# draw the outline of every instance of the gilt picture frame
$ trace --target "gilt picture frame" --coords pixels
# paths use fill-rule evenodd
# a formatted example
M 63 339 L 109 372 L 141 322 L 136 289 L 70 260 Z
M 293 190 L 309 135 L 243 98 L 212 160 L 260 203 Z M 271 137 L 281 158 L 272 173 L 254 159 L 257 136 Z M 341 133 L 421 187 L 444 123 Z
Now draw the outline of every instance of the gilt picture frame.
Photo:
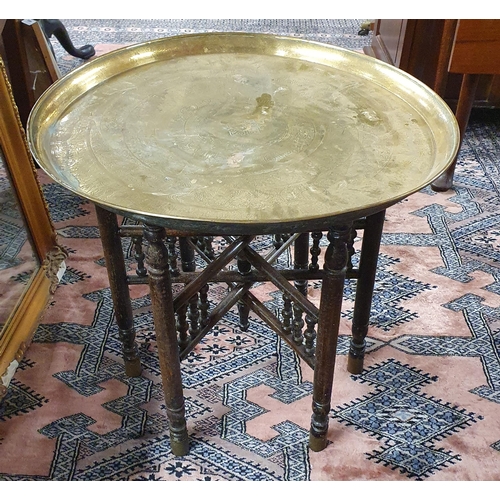
M 28 240 L 30 241 L 36 265 L 17 303 L 3 324 L 0 334 L 0 400 L 6 395 L 10 381 L 26 351 L 50 299 L 59 281 L 64 265 L 66 254 L 57 244 L 55 230 L 50 218 L 48 208 L 38 180 L 34 163 L 28 148 L 25 134 L 14 98 L 4 62 L 0 57 L 0 148 L 5 169 L 24 221 Z

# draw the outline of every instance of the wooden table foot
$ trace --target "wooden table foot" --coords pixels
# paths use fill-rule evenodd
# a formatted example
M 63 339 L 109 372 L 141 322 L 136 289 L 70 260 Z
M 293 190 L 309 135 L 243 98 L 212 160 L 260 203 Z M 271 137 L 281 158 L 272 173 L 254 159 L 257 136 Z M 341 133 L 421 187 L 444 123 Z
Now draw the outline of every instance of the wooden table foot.
M 347 369 L 349 373 L 354 374 L 358 374 L 362 373 L 363 369 L 364 360 L 364 356 L 356 356 L 349 352 L 347 364 Z
M 131 377 L 138 377 L 140 376 L 142 372 L 142 368 L 141 363 L 139 358 L 129 360 L 125 360 L 124 364 L 125 372 L 126 376 Z
M 188 454 L 189 452 L 189 445 L 187 433 L 185 439 L 181 441 L 178 441 L 174 440 L 171 436 L 171 448 L 173 455 L 178 456 L 184 456 Z
M 167 414 L 169 419 L 170 439 L 171 451 L 176 456 L 183 456 L 189 454 L 189 439 L 184 415 L 185 411 L 183 402 L 181 406 L 175 410 L 167 408 Z
M 312 451 L 317 452 L 321 451 L 325 449 L 328 443 L 328 441 L 325 436 L 319 437 L 314 435 L 311 430 L 309 437 L 309 447 Z

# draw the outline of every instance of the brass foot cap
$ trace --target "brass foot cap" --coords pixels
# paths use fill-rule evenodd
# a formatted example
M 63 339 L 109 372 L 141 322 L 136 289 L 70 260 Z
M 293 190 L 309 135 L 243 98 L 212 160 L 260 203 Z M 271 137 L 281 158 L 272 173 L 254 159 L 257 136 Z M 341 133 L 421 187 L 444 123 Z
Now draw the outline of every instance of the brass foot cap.
M 142 369 L 140 359 L 136 358 L 138 359 L 125 361 L 125 374 L 129 377 L 138 377 L 141 375 Z
M 171 447 L 172 453 L 176 456 L 184 456 L 188 454 L 189 452 L 189 442 L 187 436 L 186 437 L 186 438 L 181 441 L 173 440 L 171 438 Z
M 327 445 L 327 441 L 326 437 L 318 437 L 311 434 L 309 436 L 309 447 L 312 451 L 317 452 L 321 451 L 326 448 Z
M 363 366 L 364 358 L 356 358 L 349 355 L 348 358 L 347 366 L 347 370 L 352 374 L 361 374 L 363 370 Z

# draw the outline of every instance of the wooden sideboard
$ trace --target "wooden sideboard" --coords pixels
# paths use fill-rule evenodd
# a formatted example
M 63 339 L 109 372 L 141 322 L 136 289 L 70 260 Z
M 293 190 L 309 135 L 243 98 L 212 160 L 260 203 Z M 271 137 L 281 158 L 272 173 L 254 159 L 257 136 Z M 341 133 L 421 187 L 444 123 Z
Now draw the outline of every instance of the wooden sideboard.
M 409 19 L 405 20 L 389 19 L 379 19 L 374 22 L 372 44 L 364 49 L 365 53 L 396 66 L 411 74 L 435 90 L 453 107 L 457 103 L 463 76 L 457 72 L 452 73 L 448 71 L 453 51 L 462 47 L 456 44 L 456 30 L 443 19 Z M 474 107 L 500 107 L 500 75 L 481 74 L 478 82 L 474 102 Z M 466 20 L 461 23 L 462 29 L 467 23 L 467 34 L 474 36 L 483 33 L 485 38 L 490 38 L 490 33 L 497 33 L 500 29 L 500 20 Z M 479 40 L 477 44 L 467 44 L 466 49 L 470 60 L 477 62 L 481 57 L 481 44 Z
M 398 67 L 414 76 L 430 87 L 446 101 L 454 111 L 463 139 L 472 108 L 477 107 L 500 108 L 500 19 L 469 19 L 455 20 L 451 19 L 437 20 L 377 20 L 374 24 L 374 30 L 371 46 L 364 49 L 366 53 Z M 435 191 L 446 191 L 452 187 L 456 161 L 431 185 Z

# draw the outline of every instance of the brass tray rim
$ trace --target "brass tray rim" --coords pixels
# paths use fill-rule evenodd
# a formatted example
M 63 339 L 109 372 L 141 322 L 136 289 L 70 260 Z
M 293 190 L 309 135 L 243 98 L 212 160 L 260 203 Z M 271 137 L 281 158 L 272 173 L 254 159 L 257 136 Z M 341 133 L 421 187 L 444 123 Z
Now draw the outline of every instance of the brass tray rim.
M 460 132 L 455 116 L 446 102 L 436 93 L 417 78 L 390 64 L 350 49 L 322 42 L 282 35 L 239 31 L 192 33 L 154 39 L 119 48 L 102 55 L 73 70 L 50 86 L 39 98 L 30 112 L 27 123 L 27 139 L 30 150 L 37 164 L 56 182 L 78 196 L 118 214 L 134 217 L 147 222 L 153 220 L 155 224 L 179 228 L 183 226 L 198 227 L 209 230 L 211 226 L 217 225 L 221 232 L 227 227 L 233 232 L 239 230 L 246 233 L 251 227 L 254 232 L 260 227 L 272 228 L 312 225 L 316 222 L 341 219 L 346 220 L 353 220 L 361 216 L 366 216 L 386 208 L 419 191 L 429 185 L 445 171 L 458 154 Z M 440 168 L 409 190 L 373 203 L 364 205 L 355 210 L 339 211 L 314 216 L 286 218 L 278 220 L 272 219 L 260 221 L 226 220 L 215 220 L 208 218 L 192 218 L 181 216 L 155 213 L 111 203 L 81 191 L 61 179 L 50 169 L 45 167 L 35 146 L 34 131 L 34 124 L 37 114 L 51 95 L 66 84 L 66 82 L 86 73 L 107 60 L 165 42 L 197 38 L 210 38 L 212 37 L 253 37 L 265 40 L 282 40 L 300 45 L 318 47 L 331 51 L 346 54 L 350 57 L 370 60 L 372 64 L 401 77 L 426 93 L 438 104 L 441 113 L 448 114 L 451 134 L 450 143 L 454 143 L 448 155 L 448 160 L 442 164 Z M 129 69 L 142 66 L 142 64 Z

